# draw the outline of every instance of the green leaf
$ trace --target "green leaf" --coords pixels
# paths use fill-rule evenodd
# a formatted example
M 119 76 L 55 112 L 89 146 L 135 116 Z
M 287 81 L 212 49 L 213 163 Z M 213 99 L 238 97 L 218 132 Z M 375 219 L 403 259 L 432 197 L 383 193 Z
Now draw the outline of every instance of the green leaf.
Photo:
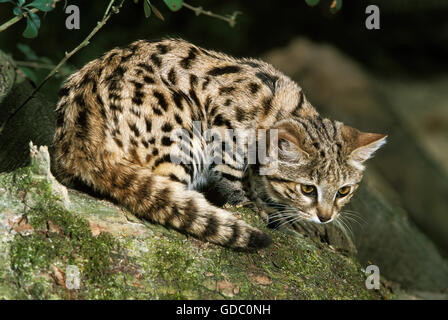
M 25 2 L 25 0 L 18 0 L 18 2 L 17 2 L 19 7 L 21 7 Z
M 41 25 L 39 16 L 35 13 L 31 12 L 32 11 L 27 8 L 25 8 L 25 9 L 30 17 L 31 17 L 32 20 L 35 24 L 37 28 L 38 29 L 39 29 Z
M 37 37 L 38 33 L 38 29 L 40 28 L 40 20 L 38 16 L 34 13 L 33 13 L 28 10 L 27 25 L 26 29 L 25 30 L 22 35 L 26 38 L 33 38 Z
M 22 9 L 19 7 L 15 7 L 13 10 L 14 15 L 19 16 L 22 14 Z
M 25 56 L 27 60 L 37 60 L 39 59 L 35 52 L 27 45 L 25 44 L 19 43 L 18 42 L 17 47 Z
M 144 0 L 144 10 L 145 16 L 146 18 L 150 17 L 151 13 L 151 11 L 150 4 L 148 0 Z
M 321 0 L 305 0 L 306 3 L 310 6 L 316 6 L 319 2 Z
M 151 3 L 150 6 L 155 15 L 161 20 L 164 21 L 164 18 L 160 11 L 153 5 Z
M 177 11 L 181 9 L 183 4 L 183 0 L 164 0 L 165 4 L 168 6 L 171 11 Z
M 342 5 L 342 0 L 333 0 L 333 1 L 330 7 L 330 11 L 331 13 L 335 13 L 341 9 Z
M 50 65 L 53 64 L 52 60 L 47 57 L 40 57 L 39 56 L 38 61 L 43 63 L 46 64 Z
M 37 77 L 34 71 L 29 68 L 21 66 L 19 68 L 25 75 L 27 77 L 35 83 L 37 83 Z
M 15 5 L 15 3 L 11 0 L 0 0 L 0 4 L 1 3 L 9 2 Z
M 38 29 L 35 24 L 32 20 L 31 18 L 27 18 L 27 26 L 22 35 L 23 37 L 28 38 L 33 38 L 37 37 L 38 33 Z
M 51 0 L 34 0 L 34 1 L 27 5 L 26 6 L 26 7 L 30 7 L 37 8 L 38 10 L 46 12 L 51 11 L 54 9 L 53 2 L 55 1 Z

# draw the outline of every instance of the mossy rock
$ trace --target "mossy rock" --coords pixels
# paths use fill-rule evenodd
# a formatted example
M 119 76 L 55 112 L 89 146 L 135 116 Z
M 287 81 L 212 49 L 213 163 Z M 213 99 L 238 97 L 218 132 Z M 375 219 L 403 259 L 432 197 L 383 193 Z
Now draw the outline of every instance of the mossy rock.
M 240 252 L 197 240 L 161 226 L 138 220 L 128 212 L 106 201 L 96 199 L 76 191 L 67 191 L 49 173 L 49 157 L 45 147 L 32 147 L 32 160 L 30 166 L 0 175 L 0 299 L 374 299 L 395 298 L 382 282 L 380 290 L 367 290 L 365 284 L 366 277 L 361 267 L 353 258 L 340 254 L 325 244 L 320 244 L 299 235 L 267 230 L 258 216 L 249 209 L 233 209 L 238 215 L 251 224 L 264 230 L 272 236 L 273 244 L 270 248 L 252 253 Z M 76 270 L 80 275 L 74 282 L 69 270 Z

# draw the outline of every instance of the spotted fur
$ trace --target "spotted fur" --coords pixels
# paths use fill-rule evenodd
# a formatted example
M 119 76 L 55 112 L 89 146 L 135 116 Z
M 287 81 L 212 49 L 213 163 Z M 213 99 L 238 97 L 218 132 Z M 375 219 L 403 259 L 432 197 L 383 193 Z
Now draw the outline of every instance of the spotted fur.
M 298 85 L 265 62 L 253 59 L 237 59 L 218 52 L 203 49 L 179 39 L 167 39 L 158 42 L 138 41 L 123 49 L 113 49 L 100 58 L 89 63 L 69 78 L 60 91 L 60 98 L 57 108 L 57 127 L 54 139 L 56 172 L 65 183 L 78 180 L 124 205 L 140 217 L 175 228 L 204 240 L 235 248 L 256 249 L 268 246 L 272 242 L 266 234 L 238 219 L 230 213 L 207 200 L 205 196 L 211 190 L 217 190 L 223 202 L 239 203 L 250 198 L 258 203 L 269 204 L 273 202 L 296 209 L 296 214 L 303 216 L 323 215 L 318 202 L 348 181 L 353 184 L 361 179 L 362 163 L 378 147 L 384 135 L 363 134 L 338 122 L 322 119 L 308 101 Z M 247 158 L 233 159 L 225 153 L 221 156 L 227 160 L 222 164 L 215 164 L 209 156 L 218 143 L 210 144 L 197 133 L 208 128 L 223 129 L 278 129 L 281 138 L 279 164 L 272 176 L 259 176 L 260 165 L 246 165 Z M 305 182 L 315 184 L 325 192 L 305 201 L 296 187 Z M 179 128 L 187 130 L 188 155 L 172 138 L 171 132 Z M 173 154 L 180 159 L 187 157 L 190 161 L 173 161 Z M 249 185 L 247 194 L 243 190 L 243 184 Z M 371 149 L 363 152 L 358 151 L 366 146 Z M 200 124 L 200 128 L 195 128 L 194 121 Z M 212 182 L 215 189 L 206 187 Z

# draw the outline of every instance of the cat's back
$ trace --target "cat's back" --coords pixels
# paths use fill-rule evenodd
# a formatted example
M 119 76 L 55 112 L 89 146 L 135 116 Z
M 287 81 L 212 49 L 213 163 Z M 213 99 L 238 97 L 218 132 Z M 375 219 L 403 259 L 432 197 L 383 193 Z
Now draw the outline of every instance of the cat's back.
M 76 170 L 82 174 L 89 172 L 92 165 L 101 167 L 101 163 L 115 158 L 148 167 L 154 166 L 163 160 L 172 144 L 170 137 L 171 131 L 177 128 L 185 128 L 191 131 L 194 120 L 203 121 L 204 117 L 201 98 L 199 91 L 213 91 L 212 79 L 213 74 L 207 75 L 209 70 L 219 70 L 220 65 L 228 65 L 233 62 L 231 58 L 223 54 L 207 51 L 180 39 L 166 39 L 161 41 L 153 42 L 143 40 L 137 41 L 124 48 L 115 48 L 89 63 L 68 78 L 59 93 L 59 102 L 56 110 L 57 120 L 54 141 L 57 171 L 71 175 L 67 171 Z
M 279 112 L 270 104 L 275 91 L 274 84 L 279 78 L 287 78 L 268 64 L 255 59 L 237 59 L 222 53 L 204 49 L 181 39 L 167 39 L 155 42 L 142 40 L 134 42 L 125 48 L 116 48 L 85 65 L 82 69 L 70 76 L 60 91 L 60 99 L 56 110 L 57 120 L 54 141 L 57 159 L 61 160 L 66 171 L 71 168 L 87 172 L 86 166 L 98 165 L 105 159 L 121 159 L 147 167 L 153 167 L 165 159 L 173 143 L 170 137 L 172 130 L 180 128 L 193 132 L 193 122 L 200 122 L 204 128 L 220 126 L 231 128 L 240 126 L 251 127 L 262 117 L 266 118 Z M 297 90 L 294 83 L 292 92 Z M 198 150 L 204 146 L 198 145 Z

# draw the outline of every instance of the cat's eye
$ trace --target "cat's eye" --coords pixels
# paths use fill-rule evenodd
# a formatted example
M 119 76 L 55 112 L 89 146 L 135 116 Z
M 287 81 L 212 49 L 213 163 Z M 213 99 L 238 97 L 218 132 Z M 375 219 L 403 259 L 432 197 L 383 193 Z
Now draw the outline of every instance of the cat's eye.
M 344 197 L 349 194 L 349 193 L 351 189 L 351 187 L 349 186 L 345 186 L 343 187 L 342 187 L 338 190 L 337 195 L 339 197 Z
M 311 195 L 315 194 L 316 190 L 315 186 L 311 185 L 307 185 L 303 184 L 301 186 L 301 190 L 303 194 L 307 195 Z

